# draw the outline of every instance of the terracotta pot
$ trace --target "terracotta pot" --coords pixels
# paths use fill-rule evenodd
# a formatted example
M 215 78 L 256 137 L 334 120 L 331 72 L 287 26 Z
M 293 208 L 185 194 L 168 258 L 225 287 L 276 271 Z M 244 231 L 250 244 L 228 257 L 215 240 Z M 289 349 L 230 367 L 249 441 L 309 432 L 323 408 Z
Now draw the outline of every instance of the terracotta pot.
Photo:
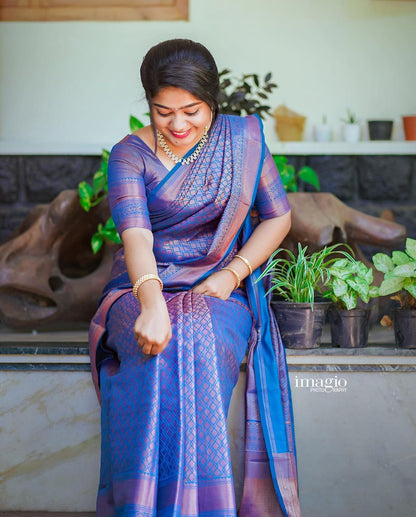
M 412 115 L 414 116 L 404 116 L 402 117 L 405 136 L 406 140 L 410 140 L 412 141 L 416 140 L 416 115 Z

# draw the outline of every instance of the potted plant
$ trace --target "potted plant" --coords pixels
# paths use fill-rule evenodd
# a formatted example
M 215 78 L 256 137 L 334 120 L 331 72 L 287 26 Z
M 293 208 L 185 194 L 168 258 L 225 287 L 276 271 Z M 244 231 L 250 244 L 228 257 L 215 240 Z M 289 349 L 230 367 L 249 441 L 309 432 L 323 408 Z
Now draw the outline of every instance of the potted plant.
M 399 302 L 399 307 L 393 311 L 393 315 L 395 338 L 397 346 L 405 348 L 416 348 L 416 240 L 407 237 L 405 251 L 392 251 L 392 257 L 383 253 L 377 253 L 372 259 L 375 267 L 385 275 L 379 289 L 380 296 L 393 295 L 391 298 Z
M 341 120 L 344 124 L 344 138 L 346 142 L 353 143 L 360 141 L 360 121 L 353 112 L 349 109 L 347 109 L 347 114 L 346 118 L 342 118 Z
M 318 142 L 329 142 L 331 139 L 331 127 L 327 122 L 327 118 L 325 114 L 322 119 L 322 122 L 315 127 L 315 137 Z
M 229 69 L 225 69 L 219 72 L 220 84 L 219 104 L 221 113 L 242 116 L 253 114 L 257 114 L 263 119 L 266 114 L 271 117 L 270 106 L 264 103 L 272 92 L 278 85 L 271 81 L 272 77 L 271 72 L 267 73 L 263 79 L 257 74 L 244 74 L 239 77 L 235 77 Z
M 329 275 L 323 296 L 331 300 L 333 305 L 329 309 L 328 314 L 331 332 L 331 339 L 333 346 L 352 348 L 366 346 L 368 339 L 370 308 L 357 308 L 358 298 L 366 304 L 373 298 L 378 296 L 378 288 L 372 284 L 373 280 L 373 270 L 361 262 L 356 260 L 351 255 L 346 255 L 345 257 L 334 262 L 328 269 Z
M 319 286 L 326 283 L 328 279 L 328 269 L 335 260 L 334 253 L 339 248 L 338 244 L 326 248 L 308 255 L 307 245 L 303 249 L 299 242 L 297 256 L 288 249 L 280 248 L 274 252 L 259 279 L 267 275 L 271 276 L 271 286 L 268 293 L 273 292 L 272 306 L 280 329 L 284 345 L 288 348 L 314 348 L 319 347 L 326 311 L 329 305 L 329 301 L 320 301 L 315 298 L 319 290 Z

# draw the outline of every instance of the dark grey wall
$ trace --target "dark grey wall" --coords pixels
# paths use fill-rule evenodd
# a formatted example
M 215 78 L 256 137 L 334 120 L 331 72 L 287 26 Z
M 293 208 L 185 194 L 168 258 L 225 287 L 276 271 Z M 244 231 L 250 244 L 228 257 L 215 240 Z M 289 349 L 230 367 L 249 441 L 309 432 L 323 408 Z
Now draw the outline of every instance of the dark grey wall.
M 393 213 L 395 221 L 405 225 L 410 237 L 416 238 L 416 156 L 291 156 L 288 160 L 298 168 L 304 165 L 309 165 L 317 171 L 321 182 L 321 190 L 331 192 L 347 204 L 371 215 L 379 216 L 383 210 L 390 209 Z M 76 188 L 79 182 L 86 179 L 90 180 L 100 164 L 100 156 L 0 156 L 0 242 L 4 241 L 21 222 L 33 206 L 39 203 L 48 203 L 63 189 Z M 307 185 L 300 188 L 307 190 Z

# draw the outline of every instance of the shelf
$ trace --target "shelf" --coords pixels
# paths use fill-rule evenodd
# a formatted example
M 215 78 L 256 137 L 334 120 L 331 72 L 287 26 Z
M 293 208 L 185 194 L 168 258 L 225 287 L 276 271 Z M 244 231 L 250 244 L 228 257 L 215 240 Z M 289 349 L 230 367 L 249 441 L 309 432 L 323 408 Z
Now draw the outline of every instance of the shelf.
M 272 154 L 291 155 L 416 155 L 416 141 L 363 141 L 355 143 L 339 142 L 309 142 L 304 141 L 300 142 L 273 142 L 269 143 L 269 147 Z
M 311 142 L 307 141 L 297 142 L 280 142 L 269 139 L 268 144 L 272 154 L 291 155 L 412 155 L 416 155 L 416 141 L 362 141 L 357 143 L 337 142 Z M 93 155 L 100 156 L 103 148 L 111 150 L 113 143 L 80 143 L 50 142 L 18 141 L 0 141 L 0 155 Z

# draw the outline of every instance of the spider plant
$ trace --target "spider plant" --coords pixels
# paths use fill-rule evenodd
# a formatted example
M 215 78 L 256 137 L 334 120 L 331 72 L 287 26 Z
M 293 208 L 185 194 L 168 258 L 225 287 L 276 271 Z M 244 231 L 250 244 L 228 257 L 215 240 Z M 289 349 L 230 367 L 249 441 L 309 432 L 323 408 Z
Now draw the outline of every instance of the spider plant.
M 350 254 L 339 248 L 346 245 L 339 243 L 331 246 L 327 246 L 322 249 L 311 254 L 308 251 L 307 245 L 303 248 L 299 242 L 297 256 L 289 249 L 280 248 L 273 253 L 270 258 L 266 267 L 260 276 L 259 280 L 267 275 L 271 275 L 271 286 L 268 292 L 273 292 L 284 300 L 299 303 L 310 303 L 313 309 L 316 293 L 321 291 L 323 287 L 330 277 L 329 268 L 339 258 L 337 254 L 352 258 Z

